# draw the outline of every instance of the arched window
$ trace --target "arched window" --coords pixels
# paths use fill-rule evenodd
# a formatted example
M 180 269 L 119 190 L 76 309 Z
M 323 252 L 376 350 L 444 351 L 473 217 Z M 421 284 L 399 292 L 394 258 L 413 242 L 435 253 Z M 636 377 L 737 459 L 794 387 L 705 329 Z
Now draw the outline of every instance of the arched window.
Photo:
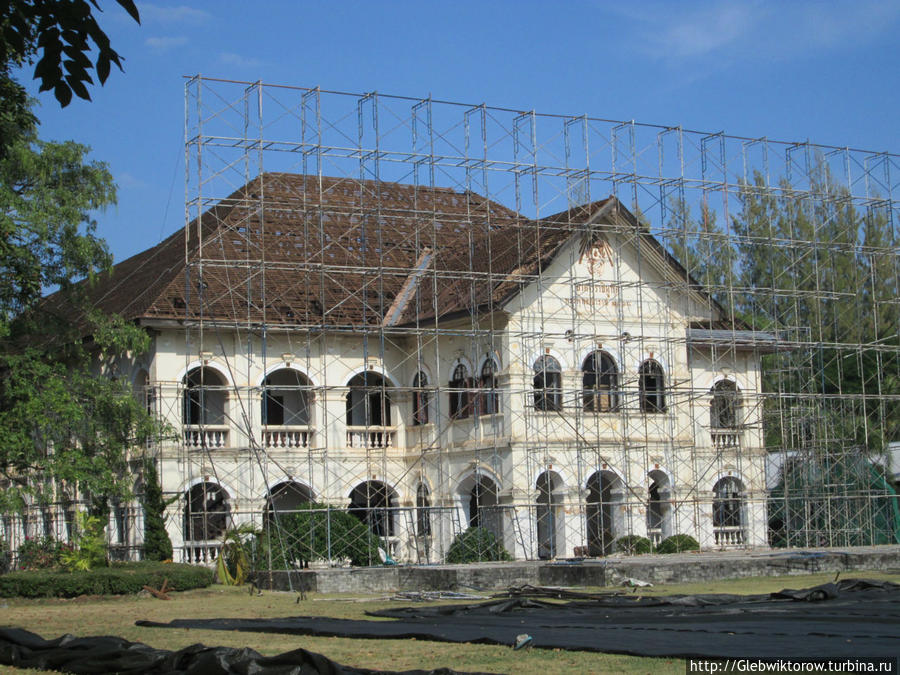
M 262 403 L 262 424 L 268 426 L 309 426 L 311 419 L 311 408 L 310 404 L 311 394 L 310 387 L 311 383 L 305 375 L 295 370 L 287 368 L 281 368 L 268 375 L 263 382 Z
M 664 374 L 661 366 L 657 361 L 650 359 L 641 364 L 639 373 L 640 405 L 641 411 L 647 413 L 657 413 L 666 411 Z
M 499 412 L 499 394 L 496 389 L 497 387 L 497 381 L 496 374 L 499 369 L 495 361 L 492 357 L 488 357 L 482 366 L 479 381 L 479 385 L 481 390 L 480 401 L 481 403 L 479 413 L 485 415 L 491 415 Z
M 471 414 L 471 407 L 470 392 L 466 390 L 470 385 L 470 380 L 468 371 L 466 367 L 463 363 L 458 363 L 455 367 L 452 373 L 451 378 L 448 384 L 450 390 L 449 395 L 449 413 L 451 418 L 468 418 Z
M 723 380 L 716 383 L 711 390 L 710 415 L 710 426 L 715 429 L 734 429 L 740 425 L 740 395 L 734 382 L 729 380 Z
M 535 410 L 552 411 L 562 410 L 562 376 L 560 364 L 553 356 L 545 354 L 538 358 L 533 365 L 534 373 L 533 386 L 534 404 Z
M 348 383 L 349 391 L 346 398 L 347 425 L 356 427 L 391 426 L 391 403 L 389 395 L 389 383 L 378 373 L 367 371 L 354 376 Z
M 742 500 L 743 486 L 737 478 L 731 476 L 720 479 L 714 486 L 713 517 L 713 528 L 740 528 L 742 524 Z
M 186 505 L 184 516 L 184 541 L 208 541 L 220 538 L 223 534 L 227 526 L 229 514 L 228 494 L 218 485 L 208 482 L 195 484 L 185 495 Z
M 585 360 L 582 366 L 583 399 L 584 411 L 589 412 L 609 412 L 618 409 L 618 375 L 615 362 L 609 354 L 603 351 L 593 351 Z
M 429 423 L 429 395 L 426 389 L 428 382 L 427 376 L 423 371 L 419 371 L 416 375 L 413 381 L 413 407 L 412 414 L 413 425 L 423 425 Z
M 212 368 L 204 367 L 198 367 L 191 370 L 184 378 L 183 383 L 185 387 L 183 398 L 183 423 L 187 425 L 225 425 L 225 403 L 226 399 L 225 384 L 221 375 Z
M 429 490 L 425 483 L 420 483 L 417 488 L 416 499 L 416 534 L 421 537 L 432 535 L 430 512 L 431 503 Z
M 393 536 L 395 531 L 394 510 L 397 505 L 397 496 L 395 491 L 384 483 L 376 480 L 370 480 L 358 485 L 351 493 L 349 512 L 367 524 L 373 533 L 378 536 Z

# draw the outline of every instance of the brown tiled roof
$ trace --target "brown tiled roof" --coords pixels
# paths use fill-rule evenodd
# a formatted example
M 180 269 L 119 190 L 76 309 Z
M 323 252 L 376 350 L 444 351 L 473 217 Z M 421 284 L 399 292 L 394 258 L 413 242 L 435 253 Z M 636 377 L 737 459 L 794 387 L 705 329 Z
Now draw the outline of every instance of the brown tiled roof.
M 187 242 L 183 229 L 152 248 L 118 264 L 90 291 L 95 306 L 131 319 L 210 319 L 222 322 L 339 326 L 410 325 L 497 306 L 536 278 L 577 230 L 592 236 L 587 225 L 600 214 L 613 210 L 638 231 L 642 231 L 633 217 L 612 197 L 538 220 L 528 220 L 504 206 L 473 193 L 461 193 L 449 189 L 365 180 L 266 172 L 191 222 Z M 649 237 L 666 257 L 663 246 Z

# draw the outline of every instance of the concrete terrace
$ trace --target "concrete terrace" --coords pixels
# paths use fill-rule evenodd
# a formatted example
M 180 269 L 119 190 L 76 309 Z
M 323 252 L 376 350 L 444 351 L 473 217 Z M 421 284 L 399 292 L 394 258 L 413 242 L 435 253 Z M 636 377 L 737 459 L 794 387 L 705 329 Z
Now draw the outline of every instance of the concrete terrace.
M 326 592 L 469 591 L 503 590 L 511 586 L 618 586 L 630 577 L 656 584 L 709 581 L 721 579 L 831 572 L 900 571 L 900 545 L 862 547 L 706 552 L 659 555 L 622 556 L 615 555 L 604 558 L 449 565 L 388 566 L 361 568 L 328 568 L 286 572 L 261 572 L 258 585 L 263 589 Z

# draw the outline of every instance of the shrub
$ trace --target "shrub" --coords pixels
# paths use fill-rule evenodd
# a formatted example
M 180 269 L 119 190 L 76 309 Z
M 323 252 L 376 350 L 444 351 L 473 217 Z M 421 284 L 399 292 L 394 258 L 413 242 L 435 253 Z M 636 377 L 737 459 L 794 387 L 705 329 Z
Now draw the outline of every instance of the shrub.
M 664 539 L 657 547 L 657 552 L 663 554 L 675 553 L 700 549 L 700 545 L 694 538 L 689 535 L 683 534 L 676 534 Z
M 629 555 L 646 554 L 652 552 L 652 542 L 648 538 L 637 535 L 626 535 L 615 540 L 615 547 L 618 552 L 624 553 Z
M 512 556 L 506 550 L 491 531 L 480 527 L 470 527 L 455 538 L 448 551 L 446 561 L 448 563 L 468 563 L 486 561 L 512 561 Z
M 165 499 L 158 479 L 156 466 L 154 462 L 147 460 L 144 465 L 144 493 L 141 501 L 144 513 L 144 534 L 143 555 L 146 560 L 155 561 L 171 560 L 173 555 L 173 547 L 166 530 L 164 518 L 166 507 L 178 498 Z
M 11 572 L 0 577 L 0 597 L 22 597 L 26 598 L 49 597 L 73 597 L 81 595 L 107 595 L 132 594 L 140 592 L 145 584 L 158 589 L 167 578 L 169 588 L 180 591 L 206 587 L 213 583 L 214 577 L 213 571 L 204 567 L 180 564 L 145 563 L 120 563 L 108 568 L 101 568 L 90 571 L 69 572 L 44 570 Z
M 104 530 L 104 520 L 97 516 L 92 516 L 80 511 L 76 515 L 77 533 L 71 546 L 62 547 L 60 551 L 60 561 L 65 568 L 70 571 L 86 571 L 98 567 L 103 567 L 108 564 L 107 555 L 107 542 Z
M 0 536 L 0 574 L 4 574 L 10 571 L 12 558 L 9 546 L 5 540 Z
M 366 524 L 346 511 L 318 504 L 307 504 L 302 511 L 278 516 L 276 529 L 275 522 L 262 534 L 256 538 L 253 556 L 253 569 L 268 569 L 270 564 L 272 569 L 291 569 L 299 561 L 349 559 L 354 566 L 367 566 L 380 561 L 378 554 L 379 538 L 370 531 Z
M 64 545 L 49 537 L 38 537 L 36 538 L 26 538 L 19 547 L 16 554 L 16 568 L 20 570 L 34 570 L 49 569 L 57 567 L 61 564 L 61 555 Z

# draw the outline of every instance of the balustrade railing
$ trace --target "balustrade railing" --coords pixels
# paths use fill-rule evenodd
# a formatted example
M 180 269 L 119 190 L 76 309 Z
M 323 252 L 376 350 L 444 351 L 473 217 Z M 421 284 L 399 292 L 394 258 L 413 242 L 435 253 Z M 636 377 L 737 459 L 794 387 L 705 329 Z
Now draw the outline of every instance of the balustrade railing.
M 184 439 L 185 445 L 189 448 L 222 448 L 228 446 L 228 440 L 229 430 L 227 426 L 223 425 L 184 425 Z
M 741 433 L 738 429 L 710 429 L 713 446 L 717 449 L 740 448 Z
M 396 427 L 370 426 L 347 426 L 346 431 L 347 447 L 354 448 L 389 448 L 396 447 Z
M 193 564 L 215 564 L 222 546 L 222 541 L 212 540 L 214 541 L 200 541 L 186 542 L 181 549 L 182 553 L 182 562 Z
M 311 447 L 313 439 L 314 429 L 308 426 L 269 426 L 263 430 L 263 443 L 266 448 L 279 449 L 292 449 L 299 448 L 303 449 Z
M 739 526 L 722 526 L 718 527 L 714 527 L 714 532 L 715 544 L 718 546 L 742 546 L 745 542 L 745 538 L 744 529 Z

